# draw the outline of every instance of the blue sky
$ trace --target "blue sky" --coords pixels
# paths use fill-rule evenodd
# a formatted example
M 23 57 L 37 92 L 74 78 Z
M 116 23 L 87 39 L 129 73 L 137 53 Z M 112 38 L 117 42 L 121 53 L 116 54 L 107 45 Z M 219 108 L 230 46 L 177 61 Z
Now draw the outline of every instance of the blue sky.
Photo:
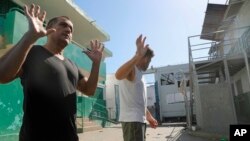
M 146 41 L 154 51 L 155 55 L 151 62 L 150 66 L 159 67 L 178 64 L 188 63 L 188 46 L 187 37 L 190 36 L 200 34 L 204 18 L 208 0 L 74 0 L 74 3 L 78 5 L 85 13 L 89 17 L 96 21 L 96 24 L 104 30 L 110 37 L 110 41 L 106 42 L 105 46 L 113 53 L 113 57 L 106 59 L 107 69 L 107 73 L 113 73 L 124 63 L 134 56 L 136 50 L 135 41 L 140 34 L 147 36 L 147 40 Z M 225 4 L 227 0 L 209 0 L 210 3 L 216 3 Z

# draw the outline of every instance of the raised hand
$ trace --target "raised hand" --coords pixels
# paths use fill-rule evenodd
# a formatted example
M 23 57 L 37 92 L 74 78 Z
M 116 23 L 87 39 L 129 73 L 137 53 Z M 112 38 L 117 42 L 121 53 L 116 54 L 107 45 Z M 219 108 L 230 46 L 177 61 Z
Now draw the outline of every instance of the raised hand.
M 137 38 L 136 43 L 137 48 L 136 55 L 140 56 L 138 57 L 143 57 L 148 49 L 149 45 L 147 43 L 145 46 L 145 43 L 146 37 L 144 37 L 141 35 Z
M 46 30 L 43 26 L 44 21 L 46 16 L 46 12 L 44 10 L 41 14 L 40 10 L 40 6 L 38 5 L 35 6 L 33 3 L 29 8 L 25 5 L 24 8 L 25 14 L 28 20 L 29 24 L 29 29 L 28 33 L 30 33 L 31 34 L 33 38 L 37 39 L 41 37 L 45 36 L 55 31 L 55 29 L 48 29 Z
M 94 63 L 100 63 L 100 62 L 102 58 L 102 53 L 104 49 L 104 47 L 102 43 L 101 43 L 97 40 L 92 40 L 90 43 L 90 47 L 92 48 L 85 51 L 84 52 L 93 62 Z

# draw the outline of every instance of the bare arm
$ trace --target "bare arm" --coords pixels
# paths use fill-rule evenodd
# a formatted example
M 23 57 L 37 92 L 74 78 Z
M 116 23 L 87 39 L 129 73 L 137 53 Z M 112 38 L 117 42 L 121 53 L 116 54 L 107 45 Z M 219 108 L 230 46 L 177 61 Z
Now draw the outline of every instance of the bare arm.
M 135 70 L 134 68 L 136 64 L 137 64 L 140 59 L 140 57 L 135 55 L 134 57 L 124 64 L 116 71 L 115 75 L 118 80 L 127 79 L 130 81 L 133 81 L 135 77 Z
M 88 80 L 82 79 L 78 82 L 78 90 L 79 90 L 85 94 L 89 96 L 93 96 L 96 89 L 98 81 L 99 72 L 100 64 L 102 57 L 102 53 L 104 48 L 103 47 L 101 43 L 96 40 L 95 41 L 91 41 L 91 43 L 90 44 L 92 49 L 85 52 L 90 59 L 91 59 L 93 63 L 92 64 L 92 68 Z
M 21 71 L 22 66 L 32 46 L 36 41 L 38 39 L 54 31 L 54 30 L 51 29 L 46 31 L 43 27 L 43 22 L 45 18 L 46 13 L 45 12 L 41 14 L 40 11 L 40 7 L 33 4 L 32 4 L 30 8 L 28 10 L 27 6 L 24 7 L 25 13 L 27 18 L 29 22 L 29 29 L 24 35 L 18 43 L 4 55 L 0 58 L 0 83 L 6 83 L 11 81 L 16 78 L 17 74 Z
M 26 33 L 18 43 L 10 50 L 3 56 L 0 59 L 0 83 L 6 83 L 11 81 L 16 78 L 17 73 L 19 72 L 26 58 L 28 53 L 32 46 L 32 45 L 35 41 L 35 39 L 32 39 L 28 33 Z
M 145 45 L 145 43 L 146 37 L 143 38 L 141 34 L 137 39 L 136 41 L 137 51 L 136 50 L 136 55 L 127 62 L 124 64 L 117 70 L 115 75 L 118 80 L 127 79 L 130 81 L 133 81 L 135 77 L 135 72 L 134 68 L 136 64 L 140 61 L 145 54 L 147 50 L 149 45 Z

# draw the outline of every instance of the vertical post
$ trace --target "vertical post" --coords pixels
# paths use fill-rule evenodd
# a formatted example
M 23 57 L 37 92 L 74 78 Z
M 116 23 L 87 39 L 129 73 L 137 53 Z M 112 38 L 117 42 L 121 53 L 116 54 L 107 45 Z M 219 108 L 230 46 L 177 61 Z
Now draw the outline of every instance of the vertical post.
M 202 110 L 201 97 L 199 89 L 198 79 L 196 70 L 195 65 L 193 59 L 191 45 L 190 39 L 196 37 L 201 36 L 199 35 L 195 35 L 197 36 L 192 36 L 188 37 L 189 57 L 190 72 L 191 80 L 192 80 L 190 88 L 191 88 L 190 95 L 192 95 L 191 97 L 193 98 L 192 96 L 194 96 L 195 100 L 196 114 L 196 118 L 197 126 L 202 127 L 203 127 L 203 117 L 202 112 L 203 112 Z M 192 106 L 193 104 L 194 100 L 193 102 L 192 100 Z M 193 108 L 193 107 L 194 106 L 190 107 Z
M 159 94 L 158 87 L 158 83 L 156 80 L 155 85 L 155 97 L 156 101 L 155 106 L 155 112 L 156 118 L 158 122 L 161 122 L 160 109 L 160 103 Z
M 182 92 L 184 96 L 185 108 L 186 112 L 186 116 L 187 128 L 190 129 L 191 129 L 191 118 L 190 109 L 190 105 L 188 101 L 187 93 L 186 88 L 186 79 L 185 75 L 183 71 L 181 71 L 183 76 L 182 82 L 180 83 L 182 83 L 183 91 Z
M 109 116 L 108 114 L 108 119 L 111 119 L 111 109 L 113 108 L 109 107 L 108 110 Z
M 84 108 L 83 103 L 84 105 L 83 100 L 83 99 L 82 95 L 80 95 L 81 97 L 80 96 L 81 100 L 81 114 L 82 126 L 82 130 L 84 126 Z
M 248 56 L 245 49 L 244 50 L 244 46 L 246 49 L 247 47 L 246 43 L 245 45 L 243 39 L 240 38 L 239 40 L 240 46 L 241 49 L 243 54 L 246 67 L 247 71 L 248 81 L 250 86 L 250 72 L 249 65 Z
M 194 85 L 193 83 L 194 79 L 192 75 L 193 75 L 193 66 L 191 62 L 192 60 L 191 45 L 189 36 L 188 38 L 189 54 L 189 55 L 189 81 L 190 95 L 190 99 L 189 103 L 190 109 L 190 127 L 192 126 L 193 116 L 193 101 L 194 103 L 193 98 L 193 97 L 194 89 L 193 91 Z
M 230 96 L 231 101 L 233 108 L 233 112 L 234 118 L 236 125 L 238 123 L 237 118 L 235 105 L 234 100 L 233 96 L 234 97 L 232 90 L 231 82 L 230 77 L 229 69 L 228 68 L 228 64 L 226 59 L 225 56 L 223 60 L 224 64 L 225 71 L 226 77 L 226 82 L 228 83 L 229 87 L 229 91 L 231 95 Z

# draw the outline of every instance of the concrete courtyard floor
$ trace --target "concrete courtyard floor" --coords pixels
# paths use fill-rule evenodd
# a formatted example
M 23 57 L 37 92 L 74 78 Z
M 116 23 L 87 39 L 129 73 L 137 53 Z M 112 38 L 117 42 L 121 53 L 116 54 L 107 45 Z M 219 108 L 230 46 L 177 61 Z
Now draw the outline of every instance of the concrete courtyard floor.
M 160 126 L 155 129 L 153 129 L 149 127 L 147 127 L 146 134 L 146 140 L 149 141 L 219 141 L 218 139 L 205 137 L 200 137 L 191 135 L 184 127 L 180 126 L 175 126 L 163 125 L 161 126 Z M 92 131 L 79 134 L 80 141 L 123 141 L 121 124 L 117 124 L 110 127 L 107 127 L 97 131 Z

